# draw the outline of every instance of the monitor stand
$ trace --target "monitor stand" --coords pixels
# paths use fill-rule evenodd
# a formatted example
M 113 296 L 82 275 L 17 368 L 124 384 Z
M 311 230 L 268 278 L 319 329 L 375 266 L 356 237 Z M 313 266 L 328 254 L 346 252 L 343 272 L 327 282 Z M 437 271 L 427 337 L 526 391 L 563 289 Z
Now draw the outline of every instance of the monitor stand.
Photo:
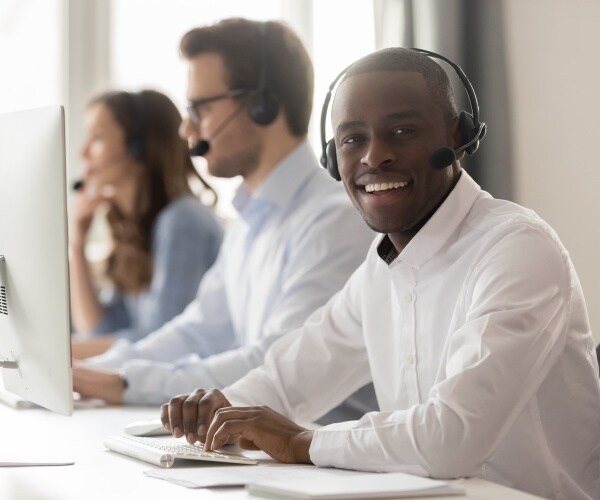
M 5 454 L 6 450 L 0 452 L 0 467 L 48 466 L 69 465 L 75 464 L 72 459 L 61 456 L 61 450 L 57 450 L 45 455 L 35 452 L 32 454 L 30 450 L 23 448 L 19 452 L 9 451 L 10 457 Z M 0 316 L 7 317 L 9 313 L 8 306 L 8 299 L 7 282 L 5 266 L 6 262 L 4 256 L 0 255 Z M 4 352 L 0 352 L 0 375 L 5 370 L 19 370 L 19 364 L 12 352 L 8 355 Z M 17 402 L 22 399 L 4 388 L 4 383 L 0 380 L 0 400 L 10 405 L 13 402 Z M 0 348 L 2 345 L 2 321 L 0 321 Z

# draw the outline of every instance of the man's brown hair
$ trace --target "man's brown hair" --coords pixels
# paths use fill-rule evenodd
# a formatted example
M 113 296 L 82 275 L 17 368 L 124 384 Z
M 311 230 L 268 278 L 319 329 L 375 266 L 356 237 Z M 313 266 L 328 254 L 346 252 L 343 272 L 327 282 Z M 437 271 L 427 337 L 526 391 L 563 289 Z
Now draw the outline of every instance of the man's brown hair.
M 290 133 L 295 136 L 306 136 L 312 108 L 314 72 L 311 60 L 299 37 L 284 23 L 277 21 L 270 21 L 263 23 L 240 18 L 234 18 L 221 21 L 213 25 L 192 29 L 183 36 L 180 45 L 181 54 L 189 60 L 202 53 L 216 53 L 222 57 L 226 71 L 227 82 L 230 89 L 238 89 L 259 90 L 261 73 L 266 74 L 268 90 L 278 96 Z

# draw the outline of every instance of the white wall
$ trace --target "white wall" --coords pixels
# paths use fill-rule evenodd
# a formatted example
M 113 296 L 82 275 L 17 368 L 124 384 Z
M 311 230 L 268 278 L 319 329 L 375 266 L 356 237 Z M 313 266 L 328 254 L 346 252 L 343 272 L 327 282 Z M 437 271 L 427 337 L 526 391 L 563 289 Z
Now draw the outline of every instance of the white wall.
M 62 29 L 65 19 L 64 0 L 0 0 L 0 113 L 23 109 L 64 103 L 67 91 L 65 74 L 66 60 L 64 49 L 67 42 L 65 34 Z
M 582 284 L 596 340 L 600 342 L 600 266 L 597 259 L 600 249 L 600 57 L 598 53 L 600 46 L 600 0 L 505 0 L 506 31 L 511 109 L 514 118 L 512 136 L 515 152 L 513 163 L 516 201 L 535 210 L 555 228 L 572 257 Z

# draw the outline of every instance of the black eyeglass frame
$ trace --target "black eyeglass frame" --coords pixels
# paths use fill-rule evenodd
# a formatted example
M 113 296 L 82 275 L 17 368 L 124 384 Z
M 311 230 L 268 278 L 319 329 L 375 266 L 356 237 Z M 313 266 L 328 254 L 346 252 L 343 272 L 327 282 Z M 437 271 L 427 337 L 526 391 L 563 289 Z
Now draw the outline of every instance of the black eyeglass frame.
M 188 101 L 186 109 L 191 120 L 195 125 L 199 125 L 201 120 L 197 109 L 210 103 L 226 99 L 239 97 L 251 91 L 247 89 L 239 88 L 230 90 L 228 92 L 208 97 L 196 99 Z

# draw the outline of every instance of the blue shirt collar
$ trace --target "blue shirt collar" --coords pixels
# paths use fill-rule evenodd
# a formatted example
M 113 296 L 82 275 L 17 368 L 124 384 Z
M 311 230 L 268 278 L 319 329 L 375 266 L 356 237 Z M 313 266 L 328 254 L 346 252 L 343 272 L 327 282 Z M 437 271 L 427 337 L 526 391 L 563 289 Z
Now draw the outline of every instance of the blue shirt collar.
M 311 175 L 319 168 L 317 159 L 309 143 L 305 140 L 284 158 L 266 178 L 254 194 L 250 193 L 242 183 L 238 188 L 232 202 L 235 209 L 243 216 L 247 209 L 251 209 L 252 204 L 266 205 L 282 208 L 291 200 L 296 192 Z

